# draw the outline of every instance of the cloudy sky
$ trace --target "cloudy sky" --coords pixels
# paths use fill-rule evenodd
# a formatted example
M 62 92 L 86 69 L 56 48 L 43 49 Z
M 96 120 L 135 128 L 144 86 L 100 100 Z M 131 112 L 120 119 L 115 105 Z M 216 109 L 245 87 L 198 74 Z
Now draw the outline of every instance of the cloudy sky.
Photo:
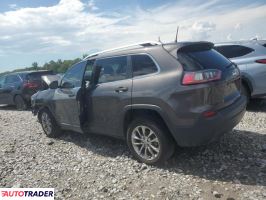
M 142 41 L 156 41 L 159 35 L 162 41 L 173 41 L 177 24 L 180 26 L 179 36 L 179 40 L 207 40 L 217 42 L 235 40 L 249 39 L 255 37 L 266 39 L 266 0 L 236 0 L 232 1 L 226 0 L 214 0 L 210 1 L 202 0 L 180 0 L 176 1 L 172 0 L 100 0 L 0 0 L 0 72 L 17 68 L 28 66 L 35 61 L 41 65 L 53 59 L 70 59 L 78 57 L 85 53 L 91 53 L 96 51 Z

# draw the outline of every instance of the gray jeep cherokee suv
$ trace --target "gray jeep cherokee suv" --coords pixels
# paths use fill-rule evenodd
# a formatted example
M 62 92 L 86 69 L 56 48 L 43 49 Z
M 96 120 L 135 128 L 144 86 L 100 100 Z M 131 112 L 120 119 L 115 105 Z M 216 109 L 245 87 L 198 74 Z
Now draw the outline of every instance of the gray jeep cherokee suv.
M 39 92 L 32 97 L 33 112 L 37 115 L 45 133 L 50 137 L 57 137 L 62 130 L 70 130 L 88 134 L 92 133 L 109 135 L 114 137 L 126 139 L 129 148 L 133 155 L 140 161 L 149 164 L 156 164 L 161 163 L 170 157 L 174 150 L 175 144 L 182 146 L 194 146 L 206 144 L 218 139 L 223 134 L 232 130 L 239 122 L 245 113 L 246 99 L 240 92 L 241 83 L 239 69 L 231 62 L 213 49 L 214 44 L 206 42 L 161 43 L 144 43 L 97 53 L 89 56 L 68 70 L 60 82 L 51 82 L 49 90 Z

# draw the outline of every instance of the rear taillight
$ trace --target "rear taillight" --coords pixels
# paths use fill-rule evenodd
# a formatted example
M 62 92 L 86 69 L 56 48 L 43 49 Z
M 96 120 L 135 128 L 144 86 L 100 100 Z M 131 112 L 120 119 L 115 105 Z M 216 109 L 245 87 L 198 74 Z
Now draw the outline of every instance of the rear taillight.
M 203 115 L 205 118 L 209 118 L 215 116 L 216 114 L 216 112 L 212 111 L 207 111 L 203 113 Z
M 208 69 L 210 70 L 205 70 L 190 72 L 185 72 L 183 77 L 182 84 L 184 85 L 188 85 L 204 83 L 212 81 L 219 80 L 221 79 L 222 72 L 220 70 L 214 69 Z
M 255 61 L 257 63 L 263 64 L 266 64 L 266 59 L 260 59 Z
M 34 82 L 26 81 L 28 82 L 26 82 L 23 84 L 24 88 L 34 89 L 39 87 L 39 84 Z

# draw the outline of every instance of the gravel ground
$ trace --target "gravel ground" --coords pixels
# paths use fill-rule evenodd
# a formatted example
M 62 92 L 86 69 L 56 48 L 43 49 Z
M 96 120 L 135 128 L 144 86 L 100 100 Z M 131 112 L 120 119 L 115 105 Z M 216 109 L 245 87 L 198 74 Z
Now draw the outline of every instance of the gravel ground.
M 158 199 L 223 199 L 231 200 L 236 199 L 266 199 L 266 101 L 259 104 L 253 102 L 241 123 L 231 133 L 224 136 L 221 140 L 206 147 L 177 149 L 172 159 L 162 167 L 154 167 L 139 163 L 132 158 L 125 144 L 121 141 L 102 136 L 85 136 L 75 133 L 67 132 L 58 139 L 50 139 L 45 137 L 39 124 L 29 111 L 20 112 L 8 107 L 0 107 L 0 187 L 54 187 L 56 194 L 56 199 Z

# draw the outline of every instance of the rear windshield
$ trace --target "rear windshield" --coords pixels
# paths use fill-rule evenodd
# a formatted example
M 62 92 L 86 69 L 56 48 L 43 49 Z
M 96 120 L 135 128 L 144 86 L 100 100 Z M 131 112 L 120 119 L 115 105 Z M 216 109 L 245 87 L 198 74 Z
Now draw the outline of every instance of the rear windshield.
M 223 69 L 232 64 L 231 63 L 227 58 L 226 58 L 222 55 L 213 49 L 209 49 L 211 50 L 200 51 L 184 52 L 179 52 L 177 53 L 178 59 L 182 65 L 184 70 L 187 71 L 192 71 L 208 69 Z
M 226 45 L 224 46 L 218 46 L 214 47 L 215 49 L 216 50 L 223 55 L 228 58 L 234 58 L 244 56 L 254 51 L 254 49 L 244 46 L 240 45 Z
M 26 80 L 34 80 L 32 81 L 36 80 L 38 81 L 43 79 L 40 78 L 42 77 L 40 76 L 47 75 L 51 75 L 55 74 L 51 71 L 46 71 L 48 72 L 39 72 L 31 73 L 27 75 L 26 76 Z

